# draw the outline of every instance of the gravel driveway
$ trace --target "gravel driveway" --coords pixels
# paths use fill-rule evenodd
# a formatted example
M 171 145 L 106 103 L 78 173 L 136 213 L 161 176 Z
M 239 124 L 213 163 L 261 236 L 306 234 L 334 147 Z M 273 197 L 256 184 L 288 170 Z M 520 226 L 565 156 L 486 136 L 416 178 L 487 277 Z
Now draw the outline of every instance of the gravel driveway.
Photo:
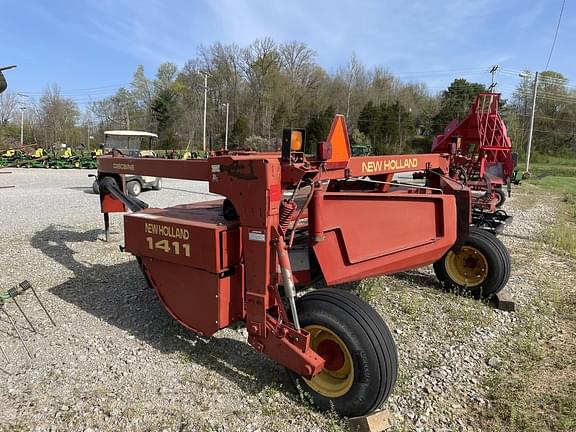
M 25 278 L 35 286 L 58 324 L 53 328 L 31 295 L 22 296 L 20 302 L 40 332 L 33 333 L 12 303 L 5 308 L 16 320 L 33 358 L 29 359 L 4 316 L 0 322 L 0 342 L 11 362 L 0 362 L 2 416 L 0 430 L 102 431 L 346 431 L 345 422 L 332 415 L 319 414 L 298 399 L 283 368 L 256 352 L 245 343 L 245 330 L 226 329 L 209 339 L 198 338 L 175 323 L 163 309 L 141 275 L 133 257 L 118 250 L 122 240 L 121 215 L 112 215 L 112 241 L 105 244 L 98 199 L 91 191 L 90 170 L 13 170 L 13 174 L 0 176 L 0 185 L 16 185 L 11 189 L 0 189 L 0 218 L 3 222 L 0 267 L 0 289 L 4 291 Z M 394 395 L 385 405 L 396 415 L 399 430 L 480 430 L 470 413 L 487 403 L 480 379 L 498 367 L 499 358 L 489 353 L 489 342 L 505 336 L 516 319 L 515 314 L 497 311 L 485 304 L 439 291 L 429 268 L 363 282 L 357 290 L 381 312 L 394 332 L 399 349 L 401 375 Z M 552 209 L 542 205 L 516 209 L 514 197 L 508 203 L 517 220 L 502 238 L 515 257 L 539 231 L 543 218 L 552 216 Z M 164 190 L 145 192 L 140 198 L 156 207 L 210 199 L 206 183 L 164 180 Z M 528 270 L 531 265 L 516 259 L 509 287 L 520 303 L 533 292 L 534 284 Z

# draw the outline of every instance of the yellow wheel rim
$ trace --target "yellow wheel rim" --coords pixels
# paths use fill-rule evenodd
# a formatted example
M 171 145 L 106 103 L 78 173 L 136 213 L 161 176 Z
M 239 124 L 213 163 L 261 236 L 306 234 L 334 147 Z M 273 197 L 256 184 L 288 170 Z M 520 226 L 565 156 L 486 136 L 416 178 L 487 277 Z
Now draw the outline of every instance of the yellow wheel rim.
M 469 246 L 463 246 L 457 254 L 451 251 L 447 254 L 445 261 L 445 268 L 450 279 L 460 286 L 469 287 L 474 287 L 478 286 L 484 282 L 488 275 L 488 263 L 486 257 L 476 248 Z
M 307 385 L 316 392 L 326 397 L 333 398 L 339 397 L 345 395 L 350 389 L 354 381 L 354 368 L 351 355 L 348 349 L 341 339 L 333 332 L 324 326 L 316 325 L 309 325 L 304 328 L 310 333 L 310 345 L 313 350 L 326 360 L 326 364 L 324 369 L 310 380 L 304 379 Z

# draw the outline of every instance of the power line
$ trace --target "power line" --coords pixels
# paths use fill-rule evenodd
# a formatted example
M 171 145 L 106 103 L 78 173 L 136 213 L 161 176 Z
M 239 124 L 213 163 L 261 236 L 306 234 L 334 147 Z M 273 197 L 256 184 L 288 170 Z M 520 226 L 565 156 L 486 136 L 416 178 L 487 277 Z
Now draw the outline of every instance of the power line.
M 576 120 L 562 119 L 539 115 L 537 114 L 534 119 L 540 119 L 549 120 L 557 122 L 563 122 L 572 124 L 576 124 Z M 519 116 L 522 117 L 530 117 L 530 114 L 515 113 Z
M 565 77 L 561 78 L 555 77 L 545 74 L 544 75 L 540 74 L 539 80 L 545 81 L 556 82 L 560 84 L 567 85 L 571 81 Z M 502 74 L 516 78 L 520 74 L 526 73 L 531 74 L 530 72 L 526 70 L 522 71 L 511 69 L 501 69 Z
M 558 135 L 574 137 L 576 134 L 576 133 L 572 132 L 551 131 L 546 131 L 542 130 L 534 129 L 534 132 L 537 132 L 541 134 L 548 135 Z
M 565 0 L 563 0 L 559 16 L 553 41 L 548 58 L 546 65 L 545 70 L 548 70 L 548 68 L 555 46 L 555 45 L 557 38 L 562 17 L 564 8 L 565 6 Z
M 439 75 L 449 75 L 468 74 L 466 75 L 485 73 L 486 68 L 472 68 L 470 69 L 455 69 L 420 71 L 389 72 L 392 76 L 399 78 L 404 77 Z
M 540 74 L 539 78 L 539 82 L 540 80 L 544 81 L 557 82 L 557 83 L 566 85 L 571 81 L 566 78 L 559 78 L 544 74 L 545 75 Z M 509 70 L 502 70 L 502 74 L 503 74 L 507 76 L 515 77 L 515 78 L 520 74 L 526 73 L 526 71 L 515 71 L 513 72 Z
M 105 89 L 112 89 L 119 88 L 132 84 L 130 83 L 123 83 L 119 84 L 114 84 L 98 86 L 85 88 L 73 89 L 59 89 L 59 94 L 68 94 L 73 95 L 77 94 L 80 95 L 88 93 L 97 93 Z M 44 91 L 21 91 L 21 93 L 32 95 L 41 95 L 45 93 Z
M 539 85 L 539 89 L 545 89 L 547 85 L 553 85 L 560 86 L 569 92 L 576 92 L 576 86 L 571 86 L 567 85 L 568 80 L 559 79 L 557 78 L 544 76 L 540 73 L 538 77 Z M 510 90 L 518 90 L 517 86 L 515 87 L 509 84 L 500 85 Z M 566 97 L 576 97 L 569 94 L 567 94 Z M 511 74 L 506 74 L 511 76 Z M 540 95 L 541 90 L 539 90 Z

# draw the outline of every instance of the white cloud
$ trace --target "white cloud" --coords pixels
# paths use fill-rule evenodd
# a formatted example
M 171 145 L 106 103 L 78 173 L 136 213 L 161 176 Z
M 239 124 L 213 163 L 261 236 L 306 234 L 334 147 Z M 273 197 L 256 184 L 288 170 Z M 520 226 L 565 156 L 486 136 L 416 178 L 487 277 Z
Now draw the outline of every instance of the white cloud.
M 546 12 L 545 2 L 541 1 L 528 7 L 519 1 L 507 2 L 500 0 L 415 0 L 408 2 L 367 0 L 354 2 L 345 0 L 206 0 L 166 2 L 158 0 L 139 2 L 128 0 L 92 0 L 93 15 L 89 37 L 108 48 L 126 53 L 136 59 L 155 64 L 169 60 L 180 64 L 195 55 L 197 47 L 218 41 L 246 46 L 258 37 L 271 36 L 277 41 L 300 40 L 305 42 L 318 53 L 319 62 L 327 69 L 333 71 L 355 52 L 367 67 L 382 65 L 399 74 L 417 71 L 468 71 L 474 68 L 479 81 L 489 81 L 489 75 L 478 69 L 487 69 L 493 64 L 516 63 L 521 57 L 518 46 L 526 42 L 522 38 Z M 426 79 L 431 84 L 445 85 L 445 81 L 437 75 Z

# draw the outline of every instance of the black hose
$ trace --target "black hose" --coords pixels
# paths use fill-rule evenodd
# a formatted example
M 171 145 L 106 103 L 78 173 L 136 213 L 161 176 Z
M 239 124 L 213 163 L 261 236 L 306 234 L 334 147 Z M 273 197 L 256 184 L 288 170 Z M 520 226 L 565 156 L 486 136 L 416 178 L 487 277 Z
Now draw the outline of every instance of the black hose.
M 113 197 L 121 201 L 127 207 L 133 212 L 137 212 L 149 207 L 149 205 L 138 198 L 129 196 L 123 193 L 120 189 L 116 180 L 113 177 L 107 176 L 103 178 L 98 180 L 99 187 L 101 192 L 106 192 L 110 193 Z

